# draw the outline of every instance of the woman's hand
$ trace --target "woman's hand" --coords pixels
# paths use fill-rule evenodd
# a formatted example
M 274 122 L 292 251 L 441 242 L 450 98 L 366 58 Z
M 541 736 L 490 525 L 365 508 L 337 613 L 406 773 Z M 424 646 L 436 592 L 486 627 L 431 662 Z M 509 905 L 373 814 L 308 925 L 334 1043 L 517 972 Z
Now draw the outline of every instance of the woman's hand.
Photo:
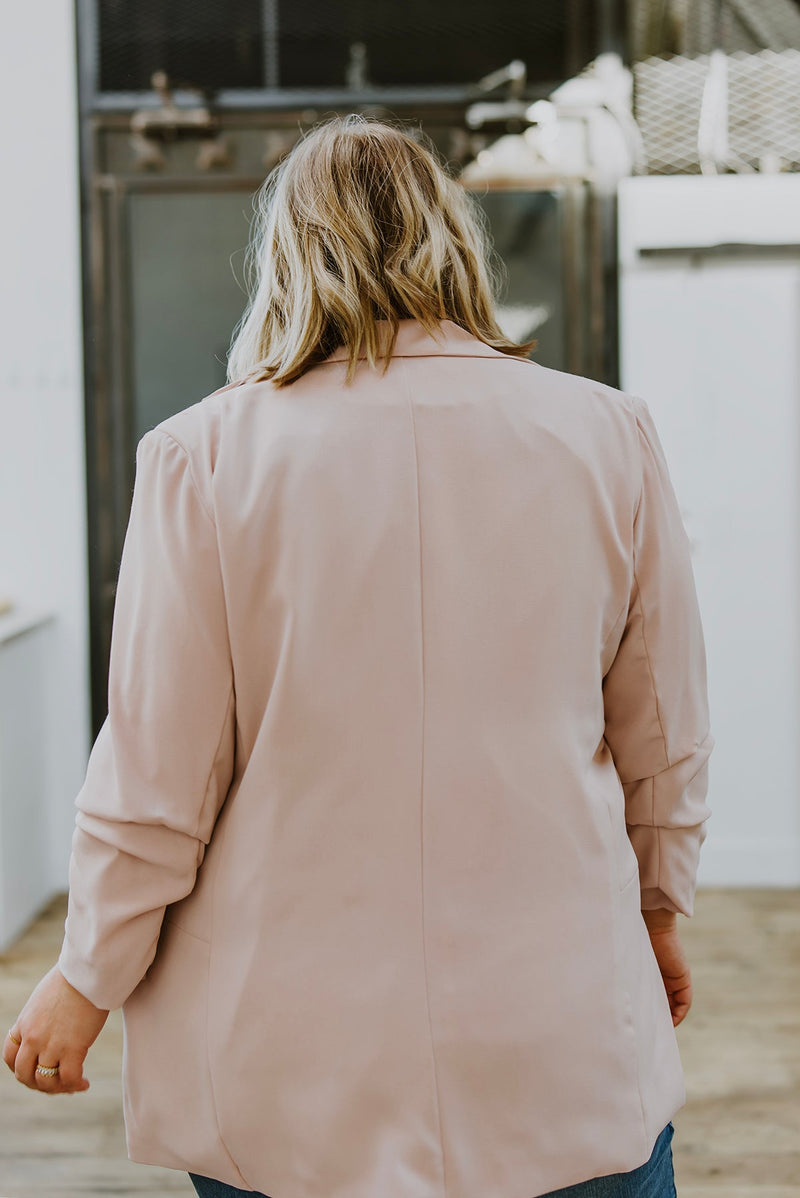
M 692 987 L 689 963 L 679 938 L 675 912 L 660 909 L 641 912 L 647 926 L 651 944 L 663 979 L 672 1015 L 673 1026 L 677 1026 L 686 1017 L 692 1002 Z
M 83 1076 L 83 1064 L 89 1048 L 98 1036 L 110 1013 L 97 1008 L 68 982 L 55 965 L 39 982 L 5 1037 L 2 1058 L 19 1081 L 30 1088 L 50 1093 L 71 1093 L 88 1089 L 90 1084 Z M 44 1067 L 59 1066 L 59 1072 L 51 1076 L 35 1072 L 37 1064 Z M 22 1042 L 17 1044 L 12 1036 Z

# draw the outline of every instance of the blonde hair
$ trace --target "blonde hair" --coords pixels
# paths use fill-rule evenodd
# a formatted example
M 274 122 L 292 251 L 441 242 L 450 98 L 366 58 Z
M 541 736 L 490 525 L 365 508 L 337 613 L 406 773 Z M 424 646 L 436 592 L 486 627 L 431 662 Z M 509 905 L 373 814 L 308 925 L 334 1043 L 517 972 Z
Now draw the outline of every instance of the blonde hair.
M 251 299 L 234 332 L 228 360 L 228 381 L 269 379 L 277 388 L 288 385 L 343 344 L 348 349 L 346 382 L 351 382 L 360 351 L 373 368 L 385 350 L 384 373 L 395 344 L 399 319 L 414 318 L 434 337 L 440 320 L 449 319 L 493 348 L 523 357 L 537 344 L 509 342 L 497 324 L 493 306 L 506 269 L 494 253 L 483 208 L 439 163 L 434 144 L 417 129 L 413 133 L 356 112 L 329 118 L 306 132 L 267 177 L 254 198 L 255 219 L 245 261 Z M 388 345 L 381 346 L 377 321 L 388 322 Z

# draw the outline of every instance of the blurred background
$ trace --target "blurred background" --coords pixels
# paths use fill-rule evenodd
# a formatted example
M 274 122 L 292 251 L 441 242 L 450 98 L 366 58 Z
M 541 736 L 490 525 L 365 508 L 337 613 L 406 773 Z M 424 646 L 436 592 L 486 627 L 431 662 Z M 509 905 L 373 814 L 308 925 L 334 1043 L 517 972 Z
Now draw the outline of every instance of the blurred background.
M 713 813 L 701 858 L 696 918 L 686 928 L 710 1005 L 678 1030 L 690 1079 L 691 1134 L 674 1144 L 688 1194 L 800 1196 L 800 1143 L 797 984 L 800 977 L 800 419 L 800 1 L 788 0 L 345 0 L 30 0 L 3 7 L 0 83 L 3 111 L 0 318 L 0 999 L 10 1021 L 61 945 L 74 806 L 92 743 L 106 715 L 107 670 L 116 578 L 132 494 L 136 443 L 147 429 L 222 385 L 230 334 L 244 307 L 243 261 L 254 189 L 305 129 L 333 111 L 360 111 L 422 127 L 487 212 L 496 248 L 508 268 L 499 321 L 513 338 L 537 337 L 536 361 L 610 383 L 646 398 L 659 428 L 691 544 L 707 642 L 715 747 L 708 800 Z M 109 1116 L 85 1116 L 71 1165 L 58 1184 L 27 1137 L 29 1113 L 62 1105 L 53 1134 L 101 1095 L 52 1103 L 7 1079 L 0 1089 L 0 1195 L 190 1191 L 178 1174 L 121 1161 L 114 1019 L 107 1033 Z

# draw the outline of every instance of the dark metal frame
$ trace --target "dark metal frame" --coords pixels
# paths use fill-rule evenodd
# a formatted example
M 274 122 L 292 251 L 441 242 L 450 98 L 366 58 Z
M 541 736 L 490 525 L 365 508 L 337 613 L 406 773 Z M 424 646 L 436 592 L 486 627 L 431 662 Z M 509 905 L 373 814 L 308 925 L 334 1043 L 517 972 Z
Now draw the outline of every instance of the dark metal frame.
M 131 365 L 130 264 L 126 258 L 128 202 L 136 194 L 225 191 L 238 191 L 250 196 L 263 180 L 263 176 L 155 177 L 145 175 L 126 177 L 104 174 L 95 176 L 88 189 L 86 219 L 88 232 L 85 276 L 89 285 L 84 289 L 87 390 L 86 419 L 89 510 L 90 562 L 90 626 L 92 706 L 95 737 L 107 711 L 107 673 L 117 577 L 135 476 L 135 461 L 130 448 L 135 445 L 134 408 Z
M 604 287 L 602 199 L 591 187 L 590 180 L 584 176 L 540 178 L 535 186 L 521 186 L 518 181 L 492 183 L 480 189 L 482 194 L 500 191 L 515 191 L 557 193 L 563 200 L 561 238 L 561 246 L 564 264 L 566 369 L 572 373 L 583 374 L 599 379 L 608 378 L 609 364 L 604 354 L 606 329 Z M 580 297 L 585 284 L 588 294 L 588 302 L 582 306 Z M 569 313 L 579 313 L 586 321 L 570 320 Z M 581 270 L 581 262 L 585 265 L 585 276 Z
M 129 263 L 125 260 L 129 198 L 140 193 L 225 190 L 253 193 L 264 176 L 229 175 L 163 176 L 134 172 L 114 175 L 105 171 L 103 138 L 114 130 L 128 130 L 131 112 L 159 105 L 156 93 L 98 94 L 96 0 L 75 0 L 79 91 L 83 283 L 82 288 L 86 403 L 85 416 L 89 558 L 90 671 L 93 736 L 97 736 L 107 711 L 108 665 L 116 583 L 133 486 L 135 463 L 132 453 L 134 418 L 130 365 Z M 398 119 L 464 129 L 464 108 L 481 95 L 473 88 L 371 89 L 367 92 L 330 89 L 310 92 L 219 92 L 212 103 L 220 128 L 299 129 L 332 110 L 366 110 Z M 555 180 L 541 187 L 565 188 L 564 252 L 567 265 L 568 308 L 579 312 L 580 246 L 590 247 L 588 282 L 592 297 L 589 329 L 567 321 L 568 369 L 603 377 L 603 285 L 602 234 L 597 197 L 580 181 Z M 531 100 L 545 96 L 560 80 L 528 89 Z M 176 104 L 197 105 L 196 93 L 174 94 Z M 275 0 L 264 0 L 265 21 L 275 21 Z M 608 8 L 619 0 L 601 0 Z

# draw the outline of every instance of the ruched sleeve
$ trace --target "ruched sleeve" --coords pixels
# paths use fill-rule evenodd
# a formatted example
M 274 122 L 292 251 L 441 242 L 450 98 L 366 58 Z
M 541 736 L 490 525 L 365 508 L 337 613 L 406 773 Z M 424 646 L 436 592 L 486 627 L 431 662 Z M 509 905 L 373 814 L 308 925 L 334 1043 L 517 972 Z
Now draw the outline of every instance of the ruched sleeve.
M 85 780 L 74 803 L 77 809 L 69 867 L 68 911 L 58 965 L 68 982 L 102 1010 L 119 1008 L 144 975 L 154 956 L 166 906 L 189 894 L 233 775 L 235 735 L 235 700 L 222 581 L 213 519 L 197 488 L 186 449 L 169 432 L 157 427 L 144 434 L 137 446 L 134 492 L 118 573 L 109 663 L 108 713 L 91 750 Z
M 604 679 L 605 736 L 623 786 L 627 831 L 639 863 L 642 909 L 664 908 L 692 916 L 698 860 L 711 810 L 707 803 L 708 761 L 715 742 L 710 729 L 705 645 L 690 554 L 690 546 L 658 434 L 646 403 L 636 396 L 633 401 L 641 463 L 641 489 L 633 525 L 633 578 L 627 617 L 615 657 Z

